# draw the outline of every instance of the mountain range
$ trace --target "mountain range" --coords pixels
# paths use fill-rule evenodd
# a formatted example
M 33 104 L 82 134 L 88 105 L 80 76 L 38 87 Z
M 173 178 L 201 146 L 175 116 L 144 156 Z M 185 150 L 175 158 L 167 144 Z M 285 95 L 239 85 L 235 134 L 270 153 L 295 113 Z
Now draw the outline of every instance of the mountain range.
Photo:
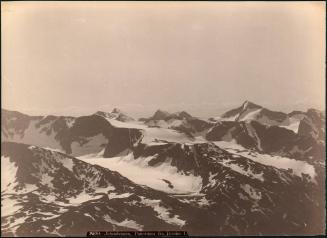
M 214 118 L 205 119 L 195 117 L 184 111 L 171 113 L 159 109 L 149 118 L 134 119 L 116 108 L 111 112 L 100 112 L 80 117 L 46 116 L 30 116 L 19 112 L 2 109 L 1 148 L 1 193 L 2 197 L 1 218 L 2 236 L 84 235 L 90 230 L 186 230 L 191 235 L 312 235 L 323 234 L 325 230 L 325 116 L 324 112 L 313 109 L 288 113 L 272 111 L 246 100 L 241 106 Z

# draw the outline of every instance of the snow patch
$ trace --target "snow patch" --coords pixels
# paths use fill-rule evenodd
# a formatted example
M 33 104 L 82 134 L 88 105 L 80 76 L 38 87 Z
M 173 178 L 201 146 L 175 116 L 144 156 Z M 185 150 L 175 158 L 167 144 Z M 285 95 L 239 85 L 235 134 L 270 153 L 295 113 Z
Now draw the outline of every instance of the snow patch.
M 300 121 L 294 121 L 288 125 L 281 125 L 279 126 L 295 132 L 296 133 L 298 133 L 299 125 L 300 125 Z
M 248 121 L 255 120 L 262 109 L 263 108 L 258 108 L 260 109 L 248 110 L 243 113 L 242 114 L 239 119 L 239 121 Z
M 95 200 L 100 198 L 104 195 L 98 195 L 92 196 L 94 195 L 89 194 L 84 191 L 85 192 L 83 192 L 79 194 L 75 197 L 71 197 L 67 200 L 69 200 L 69 204 L 74 205 L 80 205 L 80 204 L 91 200 Z
M 90 217 L 92 220 L 96 222 L 96 220 L 88 213 L 84 213 L 84 216 Z
M 45 185 L 52 189 L 54 189 L 52 182 L 52 181 L 54 178 L 50 176 L 48 175 L 50 174 L 44 173 L 43 172 L 41 178 L 40 183 L 43 185 Z
M 10 161 L 10 157 L 1 156 L 1 192 L 5 191 L 8 193 L 15 193 L 14 188 L 17 185 L 16 180 L 16 176 L 18 168 L 14 162 Z
M 209 201 L 204 197 L 202 197 L 198 202 L 199 205 L 202 206 L 209 206 L 211 204 L 210 201 Z
M 161 127 L 166 127 L 164 128 L 150 127 L 137 121 L 128 122 L 122 122 L 115 120 L 106 118 L 114 127 L 125 128 L 130 128 L 141 129 L 143 132 L 144 138 L 143 136 L 142 143 L 149 144 L 153 143 L 153 141 L 157 141 L 158 140 L 171 142 L 182 143 L 195 143 L 194 139 L 190 138 L 186 135 L 175 130 L 171 129 L 169 129 L 167 124 L 165 121 L 163 122 L 165 125 L 162 124 Z
M 256 179 L 262 182 L 264 181 L 263 172 L 259 173 L 261 174 L 256 174 L 251 171 L 250 169 L 246 170 L 238 165 L 232 163 L 232 160 L 222 160 L 224 161 L 219 162 L 221 161 L 217 162 L 219 163 L 226 167 L 230 168 L 234 171 L 239 173 L 240 174 L 250 177 L 254 179 Z
M 54 214 L 50 212 L 42 212 L 38 211 L 38 212 L 30 214 L 28 215 L 36 214 L 45 216 L 47 217 L 42 217 L 42 220 L 48 220 L 56 218 L 60 216 L 62 214 Z
M 66 124 L 68 128 L 70 128 L 74 125 L 75 121 L 75 119 L 73 118 L 65 118 Z
M 189 175 L 185 175 L 178 172 L 176 167 L 172 166 L 169 161 L 163 163 L 158 166 L 154 167 L 148 165 L 148 162 L 154 157 L 142 157 L 135 160 L 132 153 L 126 156 L 109 158 L 88 158 L 84 156 L 77 158 L 91 164 L 96 164 L 114 171 L 118 172 L 129 179 L 138 184 L 145 185 L 154 189 L 170 193 L 191 193 L 200 191 L 202 186 L 202 178 L 199 176 Z M 166 182 L 162 181 L 164 179 L 172 182 L 173 188 L 169 188 Z
M 279 156 L 275 156 L 267 154 L 263 154 L 253 151 L 248 150 L 241 146 L 234 143 L 227 142 L 223 141 L 212 142 L 219 147 L 233 154 L 239 155 L 247 158 L 264 165 L 272 166 L 278 169 L 282 169 L 286 170 L 291 169 L 294 175 L 302 177 L 302 174 L 306 174 L 310 176 L 312 182 L 316 182 L 315 181 L 316 174 L 314 166 L 307 163 L 306 162 Z
M 156 200 L 146 199 L 145 197 L 141 196 L 140 195 L 141 201 L 141 203 L 144 205 L 152 207 L 155 212 L 157 212 L 157 216 L 158 218 L 163 220 L 167 223 L 180 226 L 180 227 L 184 226 L 186 222 L 183 220 L 179 219 L 179 217 L 178 215 L 174 215 L 172 218 L 169 211 L 167 208 L 160 206 L 160 200 Z
M 55 152 L 66 153 L 66 152 L 60 149 L 56 149 L 49 147 L 41 147 L 47 150 L 49 150 Z M 30 146 L 29 149 L 37 148 L 35 146 Z
M 260 200 L 262 197 L 261 192 L 256 191 L 253 187 L 248 184 L 243 185 L 242 183 L 241 187 L 252 199 L 256 200 Z
M 73 161 L 71 158 L 66 158 L 61 161 L 63 166 L 68 169 L 68 170 L 73 171 L 74 162 Z
M 125 219 L 124 221 L 120 222 L 114 220 L 108 215 L 104 215 L 103 217 L 106 222 L 107 220 L 107 222 L 115 225 L 129 228 L 137 230 L 141 230 L 143 229 L 143 225 L 141 225 L 132 220 Z
M 8 196 L 4 196 L 2 193 L 1 210 L 1 217 L 11 216 L 17 213 L 23 206 L 21 205 L 20 204 L 17 199 L 14 199 Z
M 262 151 L 261 142 L 261 141 L 255 130 L 252 126 L 251 124 L 247 123 L 245 123 L 245 126 L 249 134 L 252 138 L 255 138 L 255 140 L 257 143 L 258 148 L 261 152 Z
M 109 195 L 108 193 L 108 197 L 109 199 L 120 198 L 127 198 L 131 196 L 132 195 L 134 194 L 130 193 L 126 193 L 120 194 L 114 193 L 110 193 Z
M 238 119 L 239 113 L 236 114 L 236 115 L 224 118 L 225 117 L 220 118 L 221 121 L 236 121 L 237 117 Z
M 210 171 L 209 173 L 209 184 L 211 188 L 215 187 L 217 183 L 217 180 L 213 178 L 218 175 L 218 173 L 212 174 Z
M 24 216 L 22 217 L 20 217 L 13 220 L 13 222 L 9 223 L 9 227 L 7 227 L 7 229 L 12 231 L 14 234 L 14 236 L 18 236 L 16 235 L 16 231 L 19 226 L 19 225 L 23 224 L 28 217 Z

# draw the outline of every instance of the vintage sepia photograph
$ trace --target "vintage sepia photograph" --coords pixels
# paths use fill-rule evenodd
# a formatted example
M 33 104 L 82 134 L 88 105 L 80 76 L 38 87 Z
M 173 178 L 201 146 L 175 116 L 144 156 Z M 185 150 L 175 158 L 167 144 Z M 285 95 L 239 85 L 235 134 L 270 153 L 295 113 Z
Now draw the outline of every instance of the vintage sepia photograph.
M 324 235 L 326 219 L 325 194 L 325 152 L 326 3 L 322 1 L 229 1 L 142 2 L 130 1 L 6 1 L 1 4 L 1 236 L 12 237 L 100 236 L 106 234 L 126 235 L 217 236 L 282 236 Z

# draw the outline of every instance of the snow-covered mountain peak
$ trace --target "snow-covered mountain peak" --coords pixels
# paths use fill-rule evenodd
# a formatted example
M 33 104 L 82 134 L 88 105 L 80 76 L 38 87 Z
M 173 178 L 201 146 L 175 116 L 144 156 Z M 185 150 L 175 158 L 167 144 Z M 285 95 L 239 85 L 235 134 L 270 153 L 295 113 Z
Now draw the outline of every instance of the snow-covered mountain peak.
M 309 135 L 313 136 L 319 139 L 323 138 L 324 134 L 325 115 L 321 111 L 314 109 L 310 109 L 306 112 L 298 111 L 293 111 L 290 113 L 286 113 L 277 111 L 273 111 L 251 102 L 246 100 L 240 107 L 230 110 L 225 113 L 221 116 L 212 118 L 213 121 L 247 122 L 256 121 L 263 125 L 272 126 L 276 126 L 298 133 L 300 132 Z
M 250 118 L 247 118 L 247 114 L 251 114 L 251 118 L 262 109 L 263 109 L 263 107 L 246 100 L 240 107 L 230 110 L 225 113 L 221 116 L 222 120 L 233 121 L 238 121 L 242 119 L 244 117 L 245 117 L 247 121 Z
M 135 120 L 131 117 L 122 112 L 120 109 L 116 108 L 115 108 L 111 111 L 113 112 L 108 112 L 98 111 L 94 114 L 97 115 L 104 117 L 108 119 L 113 119 L 124 122 L 131 121 Z

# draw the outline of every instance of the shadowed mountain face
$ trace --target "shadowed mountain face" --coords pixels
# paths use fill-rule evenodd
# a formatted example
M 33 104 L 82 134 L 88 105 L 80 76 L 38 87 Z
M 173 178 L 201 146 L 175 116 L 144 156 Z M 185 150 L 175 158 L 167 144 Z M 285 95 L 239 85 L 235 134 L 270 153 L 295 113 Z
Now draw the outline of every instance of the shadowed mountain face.
M 325 129 L 325 114 L 311 108 L 306 112 L 295 111 L 288 114 L 272 111 L 246 101 L 241 107 L 231 110 L 218 119 L 207 121 L 192 116 L 185 112 L 171 113 L 158 110 L 152 117 L 138 121 L 132 120 L 116 108 L 110 113 L 98 112 L 92 115 L 79 117 L 30 116 L 17 112 L 2 110 L 2 148 L 1 152 L 2 178 L 2 235 L 40 235 L 85 235 L 87 230 L 186 230 L 192 235 L 315 235 L 324 233 Z
M 207 133 L 206 138 L 212 141 L 233 141 L 245 147 L 245 148 L 254 149 L 261 152 L 272 154 L 285 156 L 303 160 L 320 161 L 320 162 L 324 161 L 325 155 L 325 145 L 323 141 L 319 140 L 307 133 L 295 133 L 282 127 L 274 126 L 269 126 L 263 125 L 255 121 L 247 122 L 236 122 L 219 122 Z
M 245 101 L 240 108 L 233 109 L 227 112 L 222 115 L 222 118 L 231 120 L 236 121 L 252 120 L 254 119 L 259 120 L 263 122 L 276 124 L 281 123 L 285 120 L 287 119 L 287 114 L 282 112 L 278 112 L 269 110 L 251 102 L 247 101 Z
M 306 112 L 294 111 L 288 114 L 282 112 L 272 111 L 263 107 L 248 101 L 245 101 L 239 108 L 233 109 L 225 113 L 217 120 L 222 121 L 234 121 L 238 122 L 243 121 L 256 121 L 262 124 L 272 126 L 278 126 L 293 130 L 296 134 L 298 131 L 300 121 L 308 117 L 310 120 L 314 120 L 314 123 L 321 127 L 322 120 L 324 120 L 324 115 L 320 112 L 316 110 L 310 109 Z
M 325 115 L 321 112 L 317 110 L 313 109 L 309 109 L 306 113 L 306 115 L 301 121 L 299 125 L 298 134 L 306 136 L 310 136 L 318 140 L 323 141 L 325 140 Z
M 248 101 L 245 101 L 241 106 L 235 109 L 228 111 L 222 115 L 222 118 L 235 118 L 234 120 L 240 119 L 239 118 L 240 116 L 248 110 L 255 110 L 262 109 L 262 107 L 258 105 Z
M 291 157 L 298 159 L 316 161 L 324 161 L 325 155 L 325 117 L 323 113 L 317 110 L 310 109 L 306 112 L 295 111 L 289 114 L 278 112 L 274 112 L 247 101 L 241 107 L 232 110 L 224 114 L 208 132 L 205 137 L 211 141 L 233 141 L 247 148 L 254 149 L 261 152 Z
M 184 111 L 172 113 L 160 110 L 157 110 L 152 117 L 148 118 L 140 118 L 140 121 L 144 122 L 147 125 L 151 127 L 155 127 L 168 128 L 176 130 L 186 134 L 191 137 L 200 133 L 202 133 L 209 129 L 213 124 L 209 121 L 203 120 L 192 116 L 188 113 Z
M 2 120 L 3 124 L 2 131 L 2 141 L 8 141 L 19 142 L 41 146 L 59 150 L 66 153 L 79 156 L 85 154 L 104 152 L 108 156 L 113 156 L 127 149 L 137 140 L 141 137 L 142 133 L 140 130 L 131 128 L 117 128 L 112 126 L 108 120 L 103 116 L 96 114 L 74 118 L 75 117 L 59 117 L 55 116 L 37 117 L 32 117 L 21 113 L 2 110 Z

